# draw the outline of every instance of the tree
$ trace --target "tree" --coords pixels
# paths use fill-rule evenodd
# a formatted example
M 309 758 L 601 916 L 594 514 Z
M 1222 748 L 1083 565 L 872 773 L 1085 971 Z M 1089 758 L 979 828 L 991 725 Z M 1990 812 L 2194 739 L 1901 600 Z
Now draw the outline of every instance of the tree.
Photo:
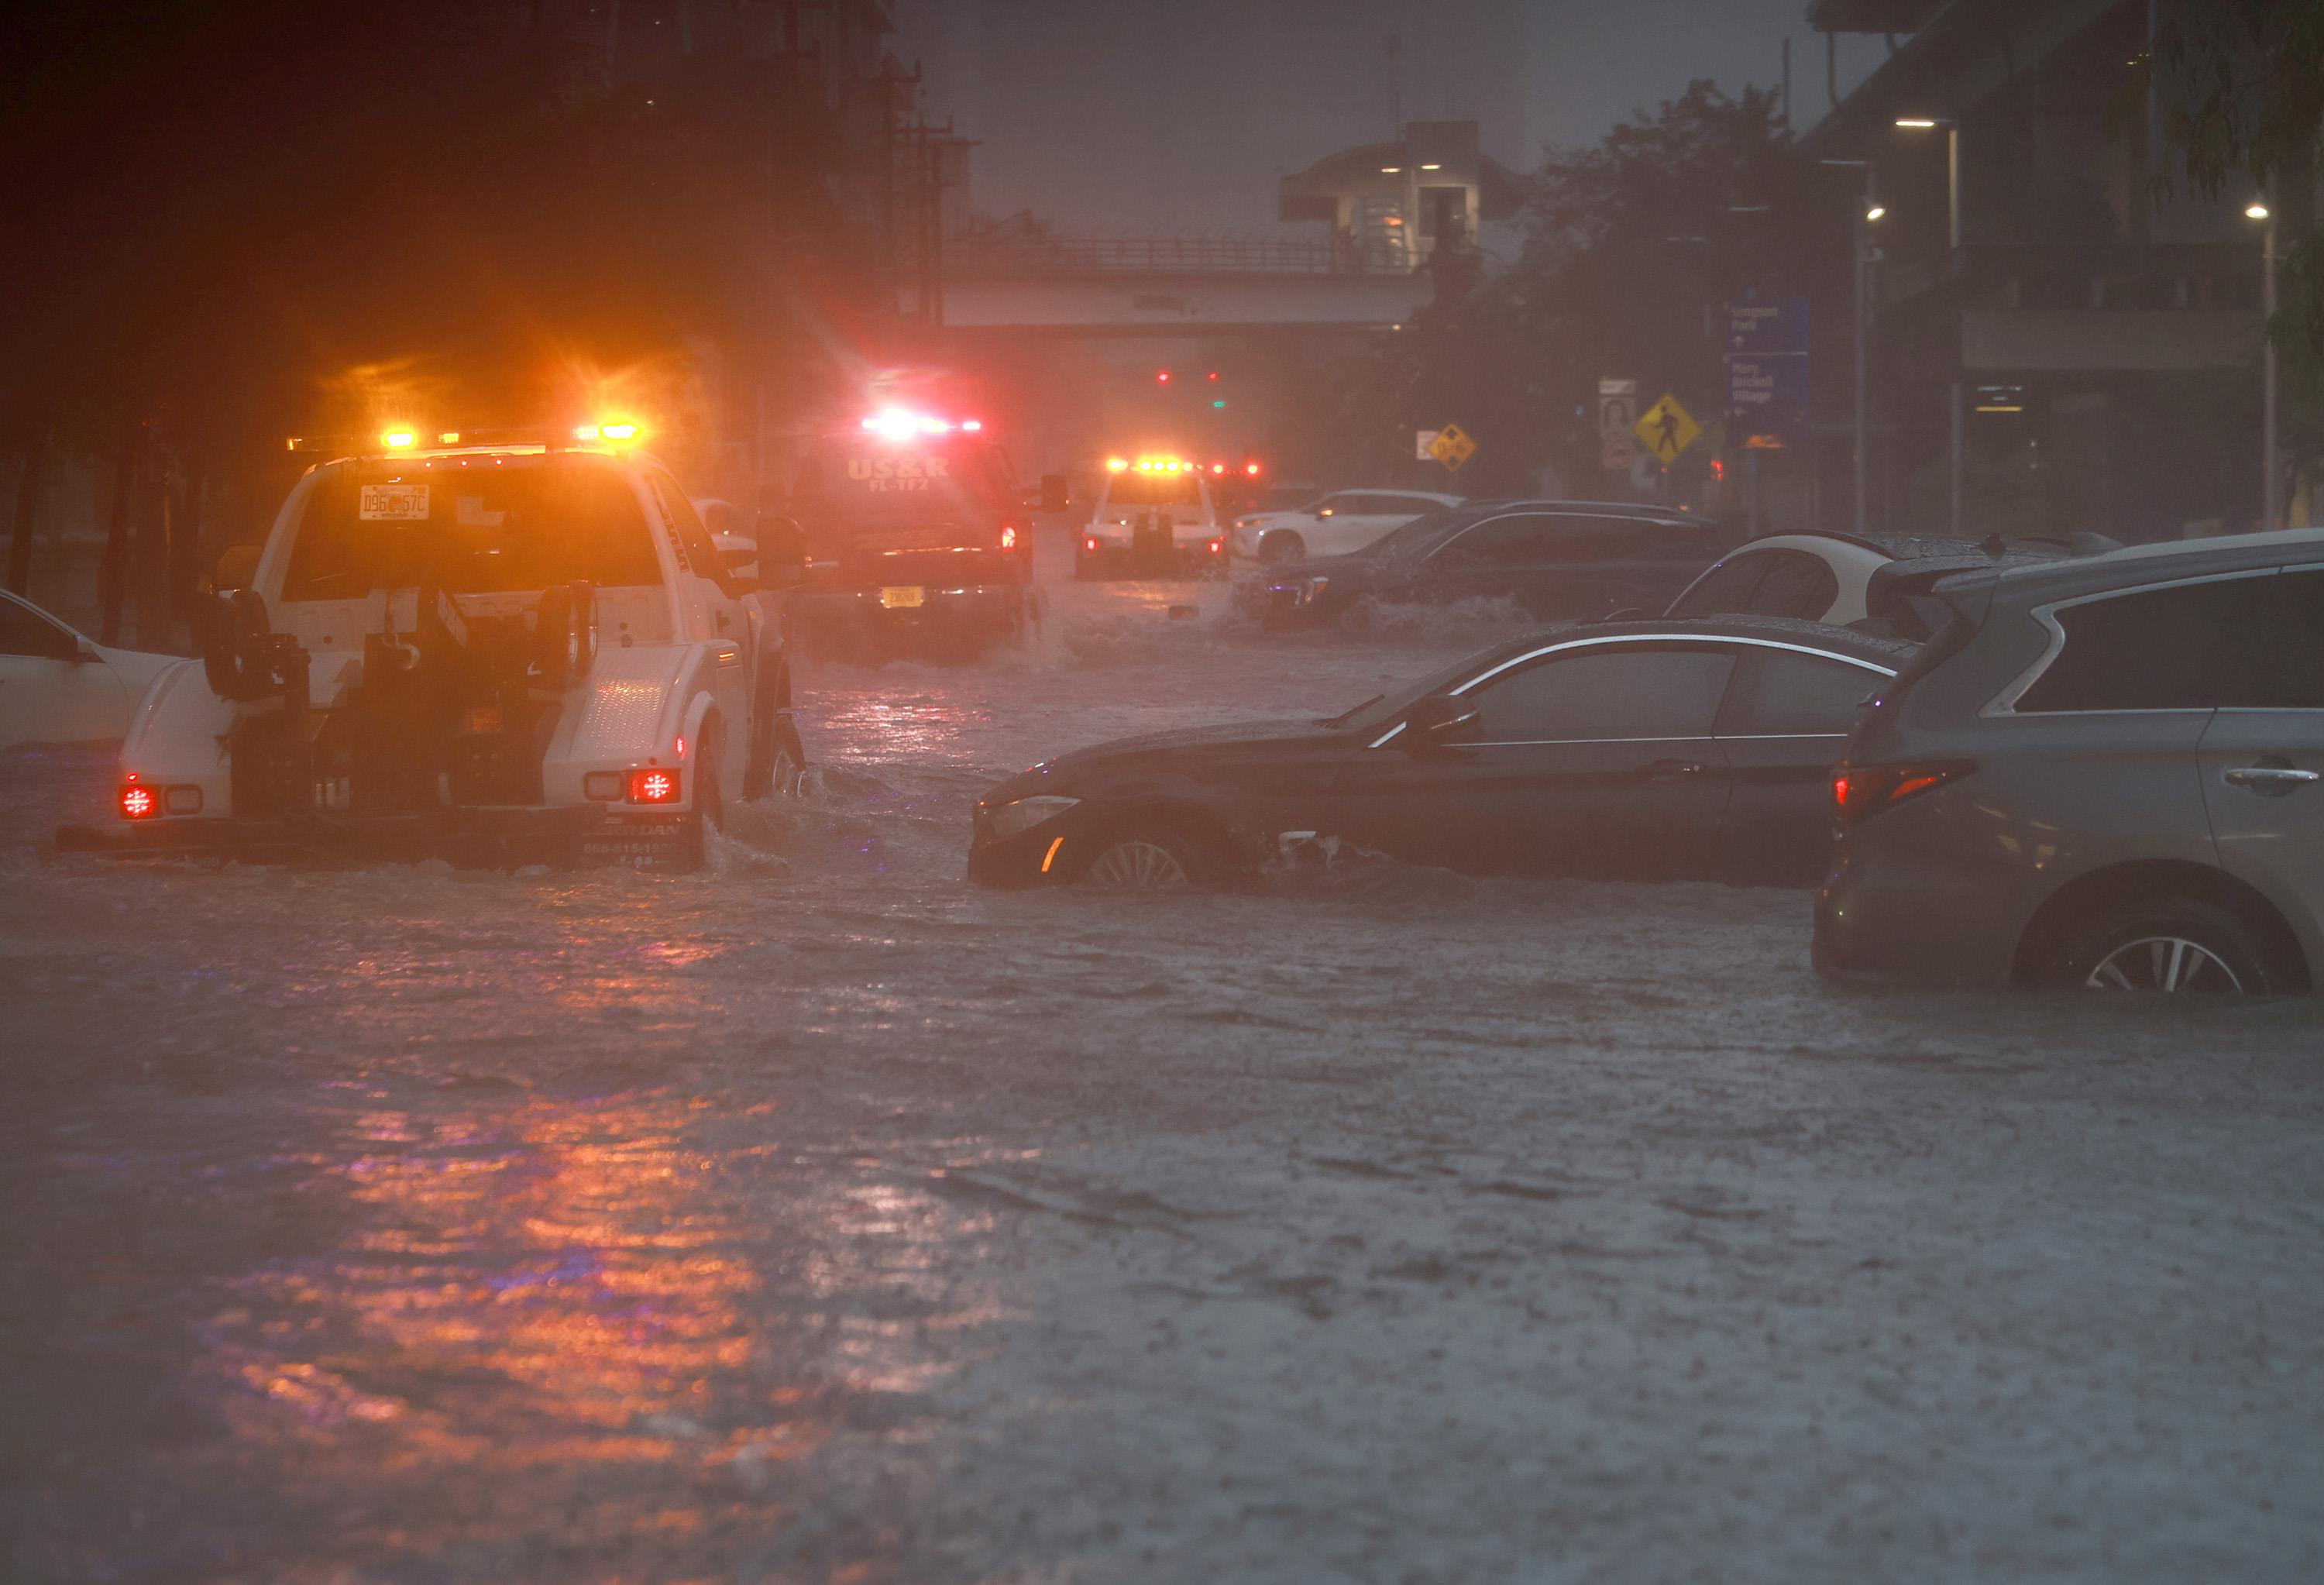
M 2239 174 L 2267 191 L 2312 187 L 2319 137 L 2324 137 L 2324 0 L 2187 0 L 2159 28 L 2153 49 L 2138 60 L 2121 102 L 2117 121 L 2149 102 L 2161 102 L 2164 152 L 2151 182 L 2158 198 L 2171 198 L 2182 187 L 2213 199 Z M 2305 228 L 2280 241 L 2282 307 L 2268 328 L 2292 371 L 2312 382 L 2324 378 L 2324 234 L 2304 200 L 2299 211 Z
M 850 280 L 849 242 L 821 185 L 837 134 L 816 84 L 739 55 L 687 57 L 659 79 L 618 78 L 609 70 L 606 24 L 558 0 L 409 0 L 392 14 L 295 0 L 134 0 L 97 9 L 51 0 L 16 11 L 0 70 L 0 134 L 11 152 L 0 206 L 19 244 L 0 254 L 0 455 L 35 456 L 47 441 L 80 455 L 116 456 L 132 438 L 237 516 L 226 536 L 252 534 L 281 495 L 286 434 L 374 432 L 390 420 L 471 427 L 567 421 L 608 395 L 644 409 L 684 454 L 695 344 L 744 340 L 816 273 Z
M 1521 215 L 1526 247 L 1514 266 L 1424 310 L 1409 329 L 1385 337 L 1342 399 L 1342 428 L 1366 446 L 1370 465 L 1401 437 L 1455 418 L 1479 439 L 1480 451 L 1461 482 L 1471 493 L 1530 493 L 1546 463 L 1579 494 L 1597 494 L 1600 475 L 1595 398 L 1600 376 L 1628 377 L 1674 394 L 1708 423 L 1722 410 L 1725 394 L 1720 304 L 1750 291 L 1845 302 L 1851 183 L 1800 159 L 1783 127 L 1777 95 L 1749 88 L 1730 97 L 1707 79 L 1582 150 L 1547 150 Z M 1817 316 L 1817 333 L 1837 355 L 1849 329 L 1843 312 Z

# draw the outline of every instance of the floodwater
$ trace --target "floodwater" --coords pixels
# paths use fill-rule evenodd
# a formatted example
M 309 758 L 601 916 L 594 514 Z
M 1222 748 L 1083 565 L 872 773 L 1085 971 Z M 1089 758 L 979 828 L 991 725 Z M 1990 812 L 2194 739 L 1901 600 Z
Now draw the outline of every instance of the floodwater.
M 1250 893 L 1149 898 L 975 891 L 961 880 L 971 800 L 994 779 L 1078 743 L 1221 719 L 1331 714 L 1498 636 L 1489 611 L 1294 637 L 1259 633 L 1216 585 L 1082 585 L 1051 576 L 1057 612 L 1043 650 L 962 668 L 811 669 L 799 703 L 822 782 L 807 805 L 742 808 L 710 875 L 463 874 L 435 866 L 300 871 L 60 861 L 43 843 L 59 820 L 98 818 L 110 774 L 102 756 L 22 752 L 0 765 L 0 1166 L 6 1186 L 1 1498 L 12 1577 L 36 1581 L 2170 1581 L 2324 1578 L 2324 1019 L 2314 1006 L 1932 995 L 1826 985 L 1808 972 L 1806 897 L 1711 887 L 1489 883 L 1376 863 L 1298 872 Z

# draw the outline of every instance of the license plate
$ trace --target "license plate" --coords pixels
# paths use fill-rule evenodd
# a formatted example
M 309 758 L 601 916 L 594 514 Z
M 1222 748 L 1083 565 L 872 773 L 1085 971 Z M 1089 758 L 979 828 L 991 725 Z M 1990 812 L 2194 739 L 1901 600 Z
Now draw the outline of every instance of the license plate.
M 921 606 L 924 603 L 924 586 L 890 586 L 881 589 L 881 603 L 884 608 L 892 609 Z

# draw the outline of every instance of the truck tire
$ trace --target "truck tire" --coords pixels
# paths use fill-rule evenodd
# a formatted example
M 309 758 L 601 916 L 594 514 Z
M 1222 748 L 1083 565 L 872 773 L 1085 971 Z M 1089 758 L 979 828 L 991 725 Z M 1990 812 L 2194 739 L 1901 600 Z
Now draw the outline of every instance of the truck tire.
M 741 791 L 742 797 L 749 802 L 772 796 L 798 797 L 806 765 L 801 742 L 789 714 L 789 676 L 780 654 L 769 654 L 761 658 L 759 678 L 753 692 L 752 724 Z

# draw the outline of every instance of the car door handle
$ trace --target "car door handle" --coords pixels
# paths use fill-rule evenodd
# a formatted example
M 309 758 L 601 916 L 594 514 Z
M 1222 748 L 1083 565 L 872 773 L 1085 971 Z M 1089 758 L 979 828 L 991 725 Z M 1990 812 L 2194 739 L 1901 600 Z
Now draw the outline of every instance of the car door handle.
M 1669 781 L 1681 779 L 1703 773 L 1705 767 L 1702 762 L 1669 759 L 1654 762 L 1643 768 L 1642 773 L 1649 779 L 1656 781 Z
M 2324 779 L 2324 773 L 2288 767 L 2273 766 L 2255 766 L 2229 769 L 2223 773 L 2223 780 L 2228 785 L 2242 788 L 2259 796 L 2282 797 L 2298 789 L 2301 786 Z

